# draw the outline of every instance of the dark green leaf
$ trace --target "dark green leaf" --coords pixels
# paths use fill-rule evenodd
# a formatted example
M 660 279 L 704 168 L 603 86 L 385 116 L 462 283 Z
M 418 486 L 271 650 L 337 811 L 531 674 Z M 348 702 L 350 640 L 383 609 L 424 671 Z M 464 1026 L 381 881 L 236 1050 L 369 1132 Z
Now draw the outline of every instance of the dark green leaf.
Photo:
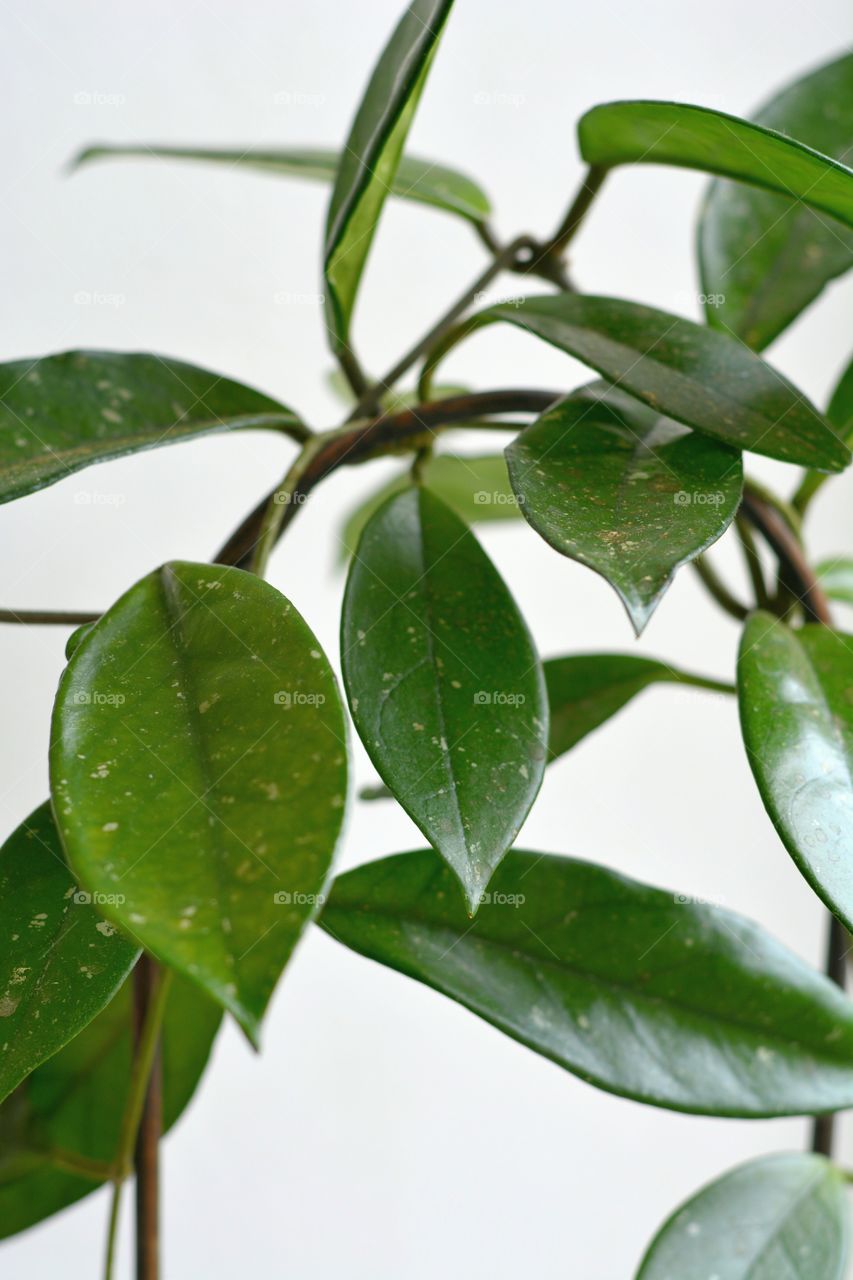
M 675 1211 L 652 1242 L 637 1275 L 639 1280 L 766 1280 L 843 1280 L 848 1249 L 848 1213 L 843 1175 L 821 1156 L 801 1153 L 771 1155 L 748 1162 L 707 1185 Z
M 171 159 L 219 163 L 237 169 L 245 167 L 263 173 L 324 181 L 334 181 L 338 172 L 339 152 L 327 149 L 301 149 L 219 148 L 149 145 L 93 145 L 79 154 L 75 166 L 94 160 L 109 158 L 151 158 L 159 160 Z M 403 156 L 389 183 L 389 194 L 454 213 L 476 223 L 485 222 L 491 211 L 489 199 L 479 186 L 465 175 L 451 168 L 421 158 Z
M 831 599 L 848 604 L 853 604 L 853 557 L 833 557 L 825 560 L 816 566 L 816 574 L 825 593 Z
M 502 455 L 488 455 L 465 457 L 446 454 L 432 456 L 423 467 L 423 479 L 430 489 L 458 514 L 466 523 L 501 521 L 519 516 L 518 504 L 509 482 L 506 461 Z M 340 534 L 342 558 L 346 559 L 353 554 L 368 519 L 390 497 L 408 487 L 410 481 L 408 470 L 390 481 L 351 511 Z
M 132 1047 L 131 985 L 129 981 L 91 1024 L 55 1056 L 36 1070 L 0 1107 L 0 1238 L 21 1231 L 82 1198 L 101 1184 L 95 1170 L 87 1177 L 74 1168 L 88 1161 L 111 1163 L 116 1153 L 130 1074 Z M 191 1099 L 207 1061 L 221 1017 L 220 1009 L 203 995 L 196 986 L 177 976 L 168 995 L 162 1036 L 164 1129 L 171 1128 Z
M 36 491 L 94 463 L 200 435 L 248 427 L 284 429 L 299 425 L 291 411 L 272 399 L 248 387 L 192 365 L 151 354 L 78 351 L 40 358 L 20 360 L 0 365 L 0 503 Z
M 563 400 L 525 430 L 506 449 L 510 478 L 525 519 L 553 548 L 602 574 L 618 592 L 637 633 L 641 632 L 680 566 L 697 556 L 721 536 L 735 516 L 741 498 L 743 479 L 740 453 L 727 446 L 696 433 L 612 389 L 601 393 L 605 399 L 577 395 Z
M 849 444 L 853 438 L 853 360 L 851 360 L 833 392 L 826 414 L 828 421 L 840 431 Z
M 703 293 L 709 323 L 739 336 L 758 351 L 783 331 L 820 293 L 827 283 L 853 266 L 853 233 L 801 201 L 723 180 L 711 183 L 699 226 L 699 254 Z M 756 123 L 807 143 L 826 155 L 849 164 L 853 151 L 853 54 L 846 54 L 786 87 L 756 114 Z
M 337 878 L 320 922 L 339 941 L 446 994 L 524 1044 L 604 1090 L 670 1109 L 707 1114 L 759 1117 L 833 1110 L 853 1106 L 853 1005 L 837 987 L 749 921 L 730 912 L 632 881 L 594 864 L 538 853 L 510 851 L 495 876 L 486 901 L 472 923 L 453 892 L 452 876 L 433 851 L 423 851 L 379 859 Z
M 812 624 L 795 632 L 768 613 L 757 613 L 749 619 L 744 629 L 738 663 L 738 680 L 741 726 L 749 761 L 766 809 L 790 855 L 822 900 L 851 929 L 853 924 L 853 637 Z
M 387 501 L 366 525 L 348 576 L 342 622 L 342 662 L 345 685 L 357 730 L 381 778 L 457 875 L 472 912 L 532 805 L 542 779 L 547 748 L 547 704 L 541 666 L 527 628 L 499 574 L 465 525 L 429 491 L 411 488 Z
M 853 170 L 781 133 L 721 112 L 689 104 L 643 100 L 614 102 L 594 107 L 580 119 L 578 130 L 581 153 L 589 164 L 608 167 L 629 163 L 648 163 L 690 168 L 738 180 L 803 201 L 853 227 Z
M 548 660 L 543 664 L 550 708 L 549 760 L 555 759 L 572 749 L 576 744 L 610 718 L 648 686 L 655 683 L 683 684 L 719 692 L 735 692 L 730 686 L 674 668 L 660 661 L 633 655 L 614 653 L 573 654 Z
M 438 42 L 453 0 L 412 0 L 394 31 L 373 72 L 342 153 L 328 212 L 325 247 L 326 303 L 327 324 L 334 349 L 346 348 L 355 296 L 382 207 L 397 171 L 405 142 Z
M 343 712 L 332 672 L 313 635 L 287 600 L 271 586 L 238 569 L 176 562 L 159 569 L 131 588 L 81 640 L 61 681 L 54 715 L 51 772 L 55 812 L 69 860 L 82 885 L 91 891 L 123 895 L 122 903 L 103 905 L 104 914 L 138 938 L 162 962 L 195 980 L 237 1018 L 253 1042 L 273 986 L 321 896 L 342 820 L 346 787 L 346 754 Z
M 5 1098 L 31 1071 L 67 1044 L 108 1004 L 134 964 L 139 949 L 118 935 L 115 926 L 103 920 L 88 895 L 79 891 L 65 860 L 48 803 L 44 804 L 22 823 L 0 848 L 0 896 L 3 918 L 0 954 L 0 1097 Z
M 842 470 L 850 462 L 850 451 L 805 397 L 778 372 L 740 342 L 714 330 L 640 304 L 613 298 L 563 294 L 528 297 L 520 302 L 496 305 L 466 320 L 463 327 L 453 331 L 434 353 L 433 366 L 456 341 L 483 326 L 504 320 L 530 332 L 580 360 L 658 412 L 731 445 L 785 461 L 832 471 Z

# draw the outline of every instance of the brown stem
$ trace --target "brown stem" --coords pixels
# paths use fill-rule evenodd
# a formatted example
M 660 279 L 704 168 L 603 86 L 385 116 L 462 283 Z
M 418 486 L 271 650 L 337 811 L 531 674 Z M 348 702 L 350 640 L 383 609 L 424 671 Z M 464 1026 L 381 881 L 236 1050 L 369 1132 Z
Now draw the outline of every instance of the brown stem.
M 307 495 L 322 479 L 341 466 L 358 464 L 379 451 L 423 437 L 429 438 L 433 430 L 487 415 L 518 412 L 542 413 L 558 399 L 562 392 L 520 389 L 489 391 L 447 398 L 380 416 L 367 423 L 354 424 L 348 429 L 330 433 L 327 440 L 316 449 L 300 481 L 298 492 L 291 495 L 279 528 L 279 536 L 295 516 Z M 245 567 L 258 541 L 268 506 L 275 496 L 274 492 L 264 497 L 230 537 L 214 559 L 216 563 Z
M 135 1148 L 136 1194 L 136 1280 L 159 1280 L 159 1141 L 162 1130 L 162 1072 L 161 1049 L 158 1043 L 152 1066 Z M 144 952 L 134 971 L 134 1014 L 135 1042 L 139 1045 L 148 1010 L 157 984 L 161 979 L 156 962 Z
M 89 613 L 69 611 L 22 610 L 0 609 L 0 624 L 4 623 L 38 625 L 54 625 L 79 626 L 97 621 L 101 615 L 97 613 Z

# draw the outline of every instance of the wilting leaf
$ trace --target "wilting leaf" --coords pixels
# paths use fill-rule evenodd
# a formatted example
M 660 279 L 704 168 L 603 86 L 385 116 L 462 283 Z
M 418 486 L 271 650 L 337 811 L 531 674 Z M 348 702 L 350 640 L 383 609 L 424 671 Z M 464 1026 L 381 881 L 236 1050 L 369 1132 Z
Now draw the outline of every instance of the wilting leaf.
M 79 891 L 65 860 L 48 803 L 38 809 L 13 832 L 0 849 L 0 895 L 4 925 L 0 937 L 0 1099 L 5 1098 L 29 1073 L 70 1041 L 109 1003 L 137 959 L 138 948 L 118 935 L 115 926 L 103 920 L 91 903 L 91 895 Z
M 708 322 L 738 336 L 758 351 L 783 331 L 820 293 L 827 283 L 853 266 L 853 233 L 800 200 L 722 180 L 711 183 L 699 227 L 699 258 Z M 848 53 L 789 85 L 758 112 L 755 122 L 794 138 L 848 165 L 853 152 L 853 54 Z
M 813 624 L 794 632 L 770 614 L 757 613 L 746 622 L 737 666 L 741 724 L 749 761 L 766 809 L 790 855 L 822 900 L 851 929 L 853 924 L 853 637 Z
M 448 995 L 519 1041 L 600 1088 L 658 1106 L 706 1114 L 757 1117 L 827 1111 L 853 1106 L 853 1005 L 835 985 L 749 921 L 723 909 L 697 904 L 689 897 L 645 886 L 594 864 L 538 853 L 510 851 L 495 875 L 486 900 L 472 923 L 453 891 L 452 875 L 433 851 L 419 851 L 371 862 L 337 878 L 320 922 L 330 934 L 353 949 Z
M 300 425 L 291 411 L 265 395 L 207 370 L 152 354 L 75 351 L 47 357 L 14 361 L 0 365 L 0 503 L 34 492 L 92 464 L 204 434 L 251 427 L 281 429 Z
M 506 450 L 510 478 L 524 517 L 553 548 L 602 574 L 617 591 L 639 635 L 681 565 L 696 557 L 723 534 L 735 515 L 741 498 L 743 480 L 740 453 L 685 427 L 612 390 L 599 399 L 574 396 L 561 401 L 519 435 Z
M 787 1153 L 751 1160 L 707 1185 L 674 1212 L 652 1242 L 636 1277 L 640 1280 L 758 1280 L 843 1280 L 849 1232 L 844 1176 L 820 1155 Z
M 643 100 L 615 102 L 594 107 L 579 120 L 578 131 L 581 152 L 587 163 L 607 167 L 628 163 L 664 164 L 694 169 L 735 179 L 800 200 L 853 227 L 853 170 L 781 133 L 721 112 L 689 104 Z
M 544 770 L 547 742 L 547 705 L 541 667 L 531 637 L 506 586 L 470 531 L 439 499 L 424 489 L 411 489 L 388 500 L 368 521 L 349 572 L 342 621 L 342 667 L 353 719 L 372 762 L 396 798 L 438 850 L 461 882 L 469 908 L 474 911 L 494 870 L 515 837 L 536 796 Z
M 346 786 L 346 754 L 343 712 L 332 672 L 313 635 L 287 600 L 271 586 L 238 569 L 174 562 L 132 586 L 79 643 L 61 681 L 54 715 L 51 766 L 54 807 L 68 858 L 85 889 L 123 897 L 121 903 L 103 905 L 104 914 L 137 937 L 159 960 L 193 979 L 235 1016 L 253 1041 L 274 985 L 322 894 L 342 820 Z

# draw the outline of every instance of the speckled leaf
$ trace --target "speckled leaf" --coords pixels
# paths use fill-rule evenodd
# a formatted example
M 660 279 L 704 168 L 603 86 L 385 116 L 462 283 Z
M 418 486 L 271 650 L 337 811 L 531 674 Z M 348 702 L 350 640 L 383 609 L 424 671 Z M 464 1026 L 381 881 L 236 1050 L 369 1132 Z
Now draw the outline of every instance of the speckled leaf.
M 708 323 L 736 334 L 758 351 L 783 331 L 820 293 L 827 283 L 853 266 L 853 232 L 800 200 L 718 179 L 709 188 L 699 225 L 699 259 Z M 789 135 L 848 165 L 853 157 L 853 54 L 848 53 L 789 85 L 762 108 L 755 117 L 756 123 Z
M 474 912 L 493 872 L 514 839 L 536 796 L 544 770 L 547 742 L 547 706 L 542 669 L 530 635 L 502 579 L 467 527 L 436 496 L 418 487 L 393 497 L 371 517 L 364 531 L 348 576 L 342 620 L 342 664 L 345 685 L 357 730 L 381 778 L 459 878 L 470 910 Z
M 733 693 L 731 686 L 677 669 L 661 661 L 640 656 L 617 653 L 572 654 L 548 660 L 543 663 L 550 710 L 549 761 L 561 756 L 614 715 L 648 686 L 657 683 L 681 684 L 723 693 Z
M 843 1280 L 849 1241 L 847 1198 L 843 1175 L 821 1156 L 802 1153 L 786 1153 L 762 1157 L 742 1165 L 702 1188 L 669 1218 L 651 1244 L 636 1276 L 639 1280 L 765 1280 Z
M 76 351 L 0 364 L 0 503 L 34 492 L 92 464 L 201 435 L 245 428 L 280 428 L 297 423 L 295 415 L 283 405 L 253 389 L 196 366 L 152 354 L 93 351 Z
M 741 726 L 749 761 L 765 806 L 787 850 L 818 895 L 848 928 L 853 928 L 853 637 L 813 623 L 795 632 L 768 613 L 756 613 L 746 622 L 737 664 Z
M 452 876 L 433 851 L 419 851 L 373 861 L 337 878 L 319 923 L 338 941 L 451 997 L 524 1044 L 601 1089 L 673 1110 L 727 1116 L 758 1117 L 827 1111 L 853 1106 L 853 1005 L 835 985 L 749 921 L 723 909 L 696 904 L 690 897 L 645 886 L 594 864 L 542 853 L 511 851 L 495 874 L 487 900 L 472 923 L 453 891 Z
M 848 604 L 853 604 L 853 558 L 847 557 L 831 557 L 818 564 L 815 571 L 822 587 L 827 596 L 831 599 Z
M 343 150 L 327 216 L 324 265 L 327 287 L 326 304 L 327 324 L 333 349 L 346 348 L 351 316 L 358 286 L 382 208 L 400 162 L 403 148 L 429 70 L 429 66 L 452 5 L 452 0 L 412 0 L 398 23 L 373 72 Z
M 519 514 L 518 503 L 510 485 L 505 458 L 501 455 L 459 456 L 440 454 L 427 459 L 423 469 L 423 479 L 430 489 L 468 523 L 499 521 L 516 518 Z M 347 558 L 354 553 L 361 534 L 370 516 L 391 496 L 404 490 L 410 484 L 409 469 L 384 485 L 349 514 L 340 535 L 342 558 Z
M 131 931 L 159 960 L 194 979 L 235 1016 L 254 1043 L 273 986 L 322 894 L 342 820 L 346 787 L 346 754 L 343 712 L 331 668 L 303 620 L 279 592 L 253 575 L 232 568 L 174 562 L 132 586 L 78 644 L 60 683 L 54 715 L 50 773 L 55 812 L 69 861 L 85 889 L 122 896 L 122 903 L 103 905 L 106 916 Z
M 102 1183 L 94 1166 L 86 1177 L 82 1171 L 87 1162 L 110 1162 L 115 1157 L 130 1075 L 132 1010 L 130 981 L 100 1015 L 60 1052 L 36 1070 L 0 1107 L 0 1239 L 14 1235 L 86 1196 Z M 192 984 L 177 975 L 168 994 L 162 1036 L 164 1129 L 171 1128 L 189 1102 L 204 1070 L 221 1017 L 221 1010 Z
M 152 158 L 158 160 L 200 161 L 222 164 L 236 169 L 245 168 L 267 174 L 333 182 L 337 175 L 340 153 L 327 149 L 308 148 L 290 149 L 263 149 L 254 147 L 222 148 L 135 145 L 127 146 L 118 144 L 87 147 L 76 159 L 76 165 L 99 159 Z M 491 210 L 489 198 L 477 184 L 466 175 L 446 166 L 417 157 L 403 156 L 389 182 L 389 194 L 454 213 L 475 223 L 487 220 Z
M 31 1071 L 62 1048 L 108 1004 L 138 957 L 138 948 L 120 936 L 114 925 L 104 921 L 91 904 L 89 894 L 80 893 L 64 858 L 49 806 L 45 803 L 14 831 L 0 849 L 0 1024 L 0 1099 L 5 1098 Z
M 435 351 L 432 366 L 454 344 L 480 327 L 501 321 L 516 325 L 574 356 L 653 409 L 722 442 L 784 461 L 831 471 L 842 470 L 850 462 L 850 451 L 798 389 L 740 342 L 723 333 L 634 302 L 605 297 L 561 294 L 529 297 L 519 303 L 496 305 L 466 320 L 463 326 L 453 330 Z
M 853 171 L 829 157 L 781 133 L 721 112 L 691 104 L 641 100 L 606 103 L 589 110 L 578 123 L 580 151 L 587 163 L 605 167 L 639 163 L 663 164 L 700 170 L 778 192 L 808 204 L 853 227 Z
M 743 481 L 740 453 L 658 414 L 612 389 L 601 399 L 573 396 L 561 401 L 519 435 L 506 450 L 510 479 L 524 517 L 553 548 L 602 574 L 617 591 L 639 635 L 681 565 L 696 557 L 723 534 L 738 510 Z

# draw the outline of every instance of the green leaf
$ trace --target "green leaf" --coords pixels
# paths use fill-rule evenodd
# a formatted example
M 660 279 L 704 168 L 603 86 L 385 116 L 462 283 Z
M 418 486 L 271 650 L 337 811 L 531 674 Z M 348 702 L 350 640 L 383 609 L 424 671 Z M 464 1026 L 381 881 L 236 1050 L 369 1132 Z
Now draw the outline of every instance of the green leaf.
M 501 521 L 519 517 L 518 503 L 509 482 L 506 461 L 502 455 L 460 456 L 441 454 L 430 457 L 423 468 L 423 479 L 433 493 L 449 506 L 467 523 Z M 411 482 L 408 469 L 384 485 L 349 513 L 340 534 L 341 559 L 347 559 L 354 553 L 363 530 L 369 519 L 389 497 L 406 489 Z
M 79 892 L 65 860 L 48 803 L 39 808 L 13 832 L 0 849 L 0 899 L 2 903 L 3 930 L 0 939 L 0 1099 L 5 1098 L 27 1075 L 71 1040 L 108 1004 L 134 964 L 139 950 L 119 935 L 113 925 L 104 921 L 89 902 L 90 895 Z
M 494 306 L 469 318 L 440 343 L 429 363 L 432 368 L 455 343 L 479 328 L 501 321 L 518 326 L 577 358 L 656 411 L 733 446 L 785 461 L 832 471 L 844 470 L 850 460 L 850 451 L 800 391 L 743 344 L 719 332 L 677 316 L 625 300 L 584 295 L 559 294 L 527 297 L 524 301 Z
M 820 1155 L 786 1152 L 751 1160 L 707 1185 L 675 1211 L 652 1242 L 637 1275 L 638 1280 L 779 1280 L 843 1280 L 848 1250 L 849 1225 L 844 1176 Z
M 334 182 L 338 172 L 340 153 L 329 149 L 305 148 L 285 149 L 188 147 L 184 146 L 140 145 L 128 146 L 119 144 L 89 146 L 75 158 L 74 168 L 93 160 L 139 158 L 220 163 L 237 169 L 244 168 L 272 175 L 301 177 L 305 179 Z M 490 199 L 479 186 L 466 175 L 446 166 L 421 158 L 403 156 L 389 182 L 389 194 L 454 213 L 474 223 L 483 223 L 491 213 Z
M 85 889 L 124 897 L 102 910 L 165 964 L 191 977 L 235 1016 L 253 1043 L 275 982 L 321 898 L 342 821 L 346 788 L 346 751 L 343 712 L 332 671 L 304 621 L 280 593 L 256 577 L 233 568 L 175 562 L 157 570 L 131 588 L 80 641 L 61 680 L 54 713 L 51 774 L 55 813 L 70 863 Z
M 438 43 L 453 0 L 412 0 L 396 27 L 373 72 L 342 153 L 327 217 L 324 266 L 327 285 L 326 316 L 333 349 L 346 348 L 356 293 L 382 207 L 399 166 L 405 141 Z
M 550 709 L 549 761 L 561 756 L 614 715 L 645 688 L 656 683 L 682 684 L 724 693 L 735 692 L 731 686 L 674 668 L 660 661 L 640 656 L 617 653 L 590 653 L 554 658 L 543 663 Z
M 810 206 L 788 196 L 750 188 L 723 180 L 711 183 L 700 220 L 698 252 L 708 323 L 737 335 L 757 351 L 769 344 L 818 296 L 827 283 L 853 267 L 853 234 Z M 848 53 L 787 86 L 757 113 L 756 123 L 809 144 L 824 154 L 847 163 L 853 154 L 853 54 Z
M 815 571 L 822 587 L 827 596 L 831 599 L 848 604 L 853 604 L 853 557 L 830 557 L 817 565 Z
M 0 365 L 0 503 L 31 493 L 95 463 L 200 435 L 244 428 L 299 428 L 298 421 L 289 409 L 251 388 L 195 366 L 151 354 L 75 351 L 47 357 L 14 361 Z
M 765 807 L 785 847 L 817 894 L 848 928 L 853 928 L 853 705 L 850 694 L 853 683 L 853 637 L 813 623 L 795 632 L 768 613 L 756 613 L 746 622 L 737 666 L 741 726 L 749 761 Z
M 827 420 L 840 431 L 848 443 L 853 442 L 853 360 L 851 360 L 833 392 L 826 413 Z
M 506 450 L 510 479 L 526 521 L 556 550 L 598 572 L 615 588 L 639 636 L 680 566 L 697 556 L 723 534 L 738 510 L 743 484 L 741 457 L 736 450 L 696 433 L 612 389 L 591 395 L 570 396 L 552 408 L 519 435 Z
M 381 778 L 459 878 L 472 914 L 496 867 L 514 839 L 538 792 L 544 769 L 547 744 L 547 704 L 541 666 L 530 634 L 502 579 L 469 530 L 439 499 L 424 489 L 411 489 L 388 500 L 368 521 L 349 572 L 342 619 L 342 661 L 344 680 L 356 728 Z
M 337 878 L 319 923 L 340 942 L 451 997 L 517 1040 L 598 1087 L 617 1094 L 678 1111 L 754 1118 L 835 1110 L 853 1105 L 853 1005 L 836 986 L 752 923 L 728 911 L 638 883 L 593 864 L 541 853 L 513 851 L 506 856 L 473 923 L 453 892 L 452 875 L 431 850 L 375 860 Z
M 724 113 L 690 104 L 643 100 L 606 103 L 592 108 L 579 121 L 578 132 L 581 155 L 591 165 L 610 167 L 622 164 L 648 163 L 690 168 L 734 179 L 799 200 L 853 227 L 853 171 L 829 157 L 781 133 Z
M 111 1163 L 116 1153 L 130 1075 L 132 1048 L 132 984 L 129 980 L 96 1019 L 60 1052 L 41 1066 L 0 1106 L 0 1237 L 5 1238 L 29 1227 L 87 1195 L 102 1183 L 95 1168 L 87 1177 L 81 1171 L 88 1162 Z M 192 984 L 176 976 L 168 995 L 162 1037 L 164 1129 L 171 1128 L 190 1100 L 204 1070 L 221 1018 L 221 1011 Z

